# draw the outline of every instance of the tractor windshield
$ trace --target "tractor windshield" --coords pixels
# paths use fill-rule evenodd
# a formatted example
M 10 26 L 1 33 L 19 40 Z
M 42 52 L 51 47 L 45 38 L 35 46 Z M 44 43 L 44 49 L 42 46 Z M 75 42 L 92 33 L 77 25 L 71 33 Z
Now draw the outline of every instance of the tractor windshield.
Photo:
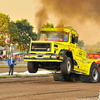
M 40 40 L 45 41 L 61 41 L 68 42 L 69 40 L 69 33 L 62 32 L 54 31 L 43 31 L 45 32 L 41 32 L 40 36 Z

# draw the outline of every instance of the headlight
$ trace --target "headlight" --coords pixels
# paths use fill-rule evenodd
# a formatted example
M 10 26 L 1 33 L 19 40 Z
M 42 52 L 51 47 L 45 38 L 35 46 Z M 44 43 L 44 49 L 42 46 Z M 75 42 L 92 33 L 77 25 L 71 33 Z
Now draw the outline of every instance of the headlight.
M 26 58 L 27 58 L 31 57 L 28 55 L 23 56 Z
M 51 58 L 55 58 L 56 60 L 57 56 L 56 55 L 52 55 Z
M 50 51 L 50 48 L 47 48 L 47 51 Z

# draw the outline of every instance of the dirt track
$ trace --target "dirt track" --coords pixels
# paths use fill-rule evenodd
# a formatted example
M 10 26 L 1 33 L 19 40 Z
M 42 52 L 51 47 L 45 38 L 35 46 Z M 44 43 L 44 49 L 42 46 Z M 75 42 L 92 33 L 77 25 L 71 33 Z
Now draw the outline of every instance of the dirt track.
M 14 67 L 14 72 L 23 72 L 27 71 L 27 67 Z M 8 72 L 9 71 L 9 67 L 0 67 L 0 72 Z M 41 70 L 45 70 L 43 69 L 38 69 Z
M 0 79 L 0 100 L 97 100 L 100 88 L 100 83 L 95 83 L 97 84 L 91 83 L 81 83 L 80 81 L 72 82 L 56 82 L 54 81 L 52 76 L 48 77 L 34 77 L 18 78 L 6 78 Z M 87 98 L 89 99 L 86 99 Z
M 27 71 L 27 67 L 14 67 L 14 72 L 23 72 Z M 9 71 L 9 67 L 0 67 L 0 72 L 8 72 Z
M 80 81 L 76 82 L 56 82 L 54 81 L 52 76 L 48 77 L 42 77 L 20 78 L 14 78 L 0 79 L 1 80 L 0 85 L 0 100 L 71 100 L 69 99 L 74 100 L 76 99 L 81 100 L 83 98 L 91 98 L 88 100 L 97 100 L 97 98 L 99 91 L 100 87 L 100 83 L 95 84 L 87 83 L 81 83 Z

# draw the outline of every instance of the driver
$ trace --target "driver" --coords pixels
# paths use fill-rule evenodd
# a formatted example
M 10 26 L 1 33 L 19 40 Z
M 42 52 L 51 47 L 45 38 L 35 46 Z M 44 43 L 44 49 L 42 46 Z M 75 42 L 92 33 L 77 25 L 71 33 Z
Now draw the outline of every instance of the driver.
M 68 34 L 65 34 L 64 38 L 64 42 L 68 42 Z
M 53 36 L 52 35 L 51 33 L 49 37 L 50 37 L 50 38 L 51 40 Z

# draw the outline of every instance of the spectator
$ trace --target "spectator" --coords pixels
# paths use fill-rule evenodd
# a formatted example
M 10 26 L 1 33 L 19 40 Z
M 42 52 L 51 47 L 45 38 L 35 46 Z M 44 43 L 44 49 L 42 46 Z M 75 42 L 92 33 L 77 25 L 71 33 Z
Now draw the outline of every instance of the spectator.
M 14 64 L 15 66 L 14 62 L 16 61 L 14 57 L 13 58 L 13 54 L 10 54 L 12 55 L 8 58 L 7 62 L 9 66 L 9 74 L 10 76 L 10 72 L 12 76 L 13 74 Z M 12 72 L 11 72 L 11 71 L 12 71 Z
M 4 62 L 6 57 L 4 54 L 3 57 Z
M 20 55 L 19 54 L 18 61 L 22 60 L 21 59 Z
M 16 62 L 18 60 L 17 55 L 15 55 Z

